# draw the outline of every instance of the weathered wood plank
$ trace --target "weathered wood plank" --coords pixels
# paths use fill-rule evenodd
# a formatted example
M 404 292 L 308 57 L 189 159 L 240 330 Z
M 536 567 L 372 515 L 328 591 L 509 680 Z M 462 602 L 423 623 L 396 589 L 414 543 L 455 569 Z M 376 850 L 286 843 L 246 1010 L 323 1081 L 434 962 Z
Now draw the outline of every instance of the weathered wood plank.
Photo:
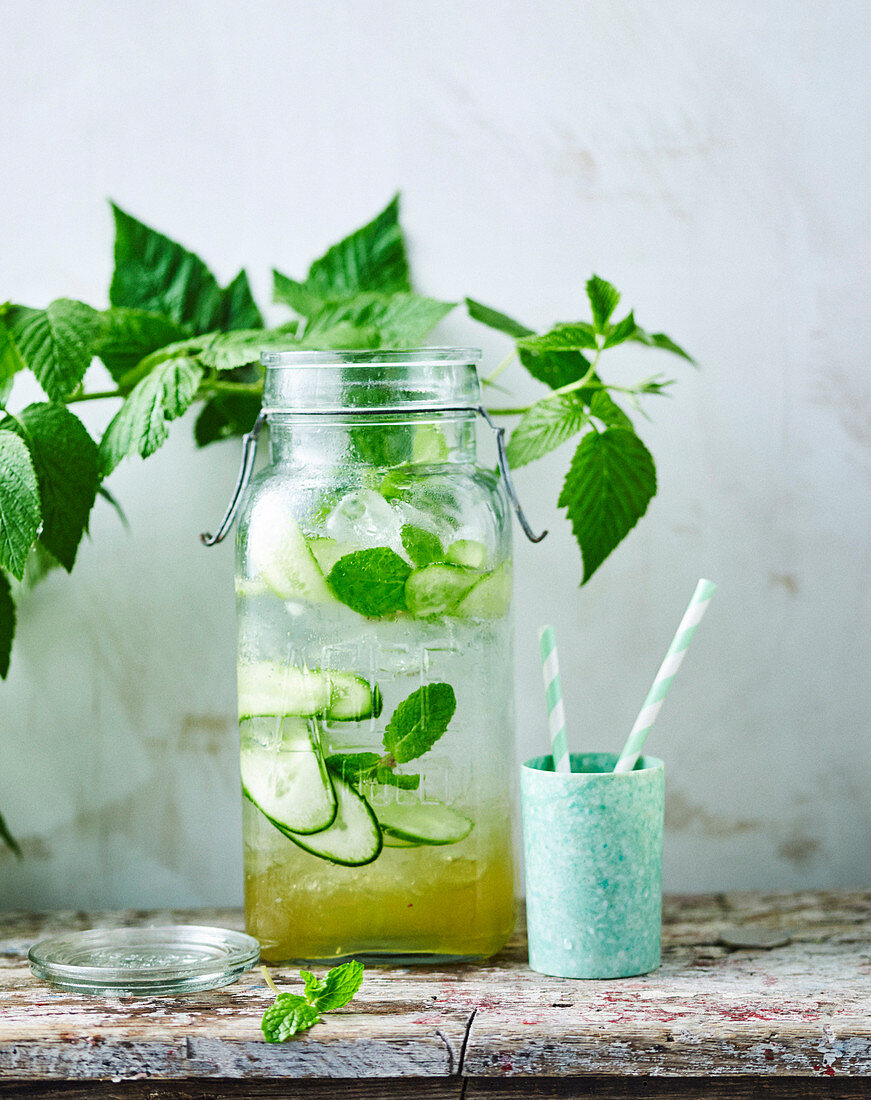
M 241 927 L 241 913 L 223 910 L 0 915 L 0 1097 L 4 1080 L 69 1079 L 152 1077 L 151 1084 L 213 1079 L 223 1091 L 232 1080 L 286 1082 L 343 1078 L 342 1089 L 390 1078 L 405 1080 L 409 1098 L 422 1078 L 455 1085 L 458 1075 L 467 1075 L 466 1096 L 484 1096 L 496 1079 L 505 1090 L 552 1087 L 580 1089 L 527 1095 L 584 1095 L 591 1074 L 622 1078 L 623 1087 L 653 1088 L 657 1077 L 752 1075 L 760 1080 L 790 1077 L 796 1090 L 802 1078 L 823 1082 L 846 1075 L 871 1074 L 871 894 L 820 892 L 804 894 L 730 894 L 666 899 L 663 966 L 651 976 L 610 982 L 571 981 L 537 975 L 528 969 L 522 927 L 502 954 L 484 965 L 368 968 L 362 991 L 350 1006 L 292 1043 L 276 1046 L 263 1043 L 258 1020 L 272 996 L 258 972 L 248 973 L 235 985 L 203 994 L 142 1000 L 68 995 L 32 978 L 26 965 L 26 951 L 34 940 L 55 931 L 103 925 L 180 922 Z M 728 926 L 789 930 L 791 942 L 773 950 L 732 950 L 718 941 Z M 278 985 L 299 983 L 295 970 L 276 970 Z

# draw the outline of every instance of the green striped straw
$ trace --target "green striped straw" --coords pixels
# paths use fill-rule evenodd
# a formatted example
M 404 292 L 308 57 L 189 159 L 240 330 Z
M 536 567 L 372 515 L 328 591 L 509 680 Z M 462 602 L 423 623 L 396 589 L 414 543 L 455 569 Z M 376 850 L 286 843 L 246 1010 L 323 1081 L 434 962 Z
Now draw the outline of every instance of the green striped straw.
M 560 677 L 559 672 L 555 633 L 552 625 L 539 628 L 540 653 L 542 664 L 551 745 L 555 771 L 567 773 L 571 771 Z
M 667 653 L 615 766 L 614 773 L 632 772 L 640 756 L 647 737 L 654 724 L 660 709 L 681 664 L 687 649 L 718 585 L 702 578 L 698 584 Z

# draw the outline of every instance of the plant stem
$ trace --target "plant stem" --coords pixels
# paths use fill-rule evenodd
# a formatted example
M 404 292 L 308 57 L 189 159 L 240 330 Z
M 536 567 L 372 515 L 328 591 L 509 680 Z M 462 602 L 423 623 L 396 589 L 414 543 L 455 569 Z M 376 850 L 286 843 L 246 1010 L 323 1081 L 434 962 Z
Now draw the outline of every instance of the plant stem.
M 208 380 L 200 385 L 198 392 L 198 397 L 207 394 L 248 394 L 259 397 L 262 393 L 263 387 L 262 381 L 249 383 L 213 380 Z
M 85 392 L 74 393 L 65 398 L 65 404 L 87 401 L 115 398 L 122 398 L 126 395 L 119 389 L 112 390 Z
M 262 965 L 260 968 L 268 985 L 276 995 L 279 995 L 279 989 L 275 984 L 266 966 Z
M 601 352 L 601 348 L 597 348 L 596 353 L 585 374 L 580 379 L 553 390 L 531 405 L 523 407 L 487 409 L 494 415 L 522 415 L 538 405 L 553 399 L 592 385 L 598 388 L 606 388 L 602 382 L 592 382 Z
M 482 384 L 487 385 L 493 382 L 510 366 L 517 354 L 516 347 L 502 360 L 492 372 L 482 379 Z

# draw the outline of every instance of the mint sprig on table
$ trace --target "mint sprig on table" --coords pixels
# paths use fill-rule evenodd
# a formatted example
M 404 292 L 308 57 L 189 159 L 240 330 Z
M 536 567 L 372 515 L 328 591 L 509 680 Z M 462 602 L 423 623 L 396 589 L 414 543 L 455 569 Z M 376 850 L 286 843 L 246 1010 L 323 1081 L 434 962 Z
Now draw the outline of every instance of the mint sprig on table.
M 275 1002 L 262 1014 L 261 1029 L 267 1042 L 274 1043 L 286 1041 L 294 1035 L 309 1029 L 321 1021 L 321 1013 L 333 1011 L 348 1004 L 356 994 L 362 982 L 364 970 L 363 964 L 355 959 L 329 970 L 323 979 L 316 978 L 314 974 L 304 970 L 299 971 L 304 983 L 304 994 L 279 991 L 265 966 L 261 968 L 269 986 L 276 993 Z
M 446 732 L 456 710 L 456 697 L 452 686 L 442 681 L 423 685 L 398 704 L 383 734 L 384 756 L 373 752 L 339 753 L 327 757 L 327 766 L 342 778 L 356 786 L 364 780 L 405 789 L 417 789 L 420 782 L 420 775 L 407 775 L 394 771 L 396 765 L 410 762 L 427 753 Z
M 57 564 L 71 572 L 96 499 L 102 498 L 122 512 L 104 481 L 131 454 L 147 458 L 165 442 L 172 423 L 198 407 L 193 436 L 200 447 L 248 431 L 259 411 L 263 381 L 258 355 L 263 348 L 354 349 L 419 345 L 457 303 L 419 295 L 414 289 L 396 197 L 371 221 L 330 248 L 298 279 L 273 271 L 273 299 L 296 315 L 267 328 L 243 268 L 223 286 L 201 257 L 114 205 L 114 268 L 105 308 L 60 297 L 41 308 L 0 300 L 0 678 L 8 674 L 17 604 L 27 586 Z M 670 337 L 640 328 L 632 313 L 613 321 L 619 295 L 611 285 L 595 276 L 586 284 L 592 319 L 560 324 L 540 333 L 494 309 L 466 298 L 470 317 L 511 337 L 513 351 L 484 381 L 491 384 L 516 359 L 549 390 L 530 406 L 491 408 L 491 413 L 521 418 L 510 439 L 509 459 L 516 468 L 578 436 L 582 437 L 559 495 L 580 546 L 585 583 L 645 511 L 656 488 L 653 461 L 619 403 L 662 393 L 671 381 L 657 375 L 627 387 L 607 383 L 600 375 L 600 354 L 619 344 L 634 343 L 690 358 Z M 392 465 L 400 482 L 402 465 L 419 460 L 416 434 L 357 431 L 354 446 L 364 460 Z M 99 441 L 91 437 L 71 407 L 91 399 L 115 402 L 119 406 Z M 12 401 L 16 379 L 27 370 L 35 377 L 47 399 L 18 410 Z

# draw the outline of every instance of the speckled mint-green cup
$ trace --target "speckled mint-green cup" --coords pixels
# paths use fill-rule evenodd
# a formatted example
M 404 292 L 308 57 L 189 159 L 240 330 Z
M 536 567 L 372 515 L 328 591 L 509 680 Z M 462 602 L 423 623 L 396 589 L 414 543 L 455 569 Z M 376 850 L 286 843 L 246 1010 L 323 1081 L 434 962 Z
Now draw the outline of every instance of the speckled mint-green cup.
M 521 802 L 526 872 L 527 916 L 530 967 L 541 973 L 572 978 L 617 978 L 645 973 L 659 966 L 661 933 L 661 883 L 664 795 L 664 763 L 659 759 L 642 756 L 633 772 L 614 775 L 615 753 L 572 754 L 572 773 L 555 773 L 551 755 L 529 759 L 521 767 Z

